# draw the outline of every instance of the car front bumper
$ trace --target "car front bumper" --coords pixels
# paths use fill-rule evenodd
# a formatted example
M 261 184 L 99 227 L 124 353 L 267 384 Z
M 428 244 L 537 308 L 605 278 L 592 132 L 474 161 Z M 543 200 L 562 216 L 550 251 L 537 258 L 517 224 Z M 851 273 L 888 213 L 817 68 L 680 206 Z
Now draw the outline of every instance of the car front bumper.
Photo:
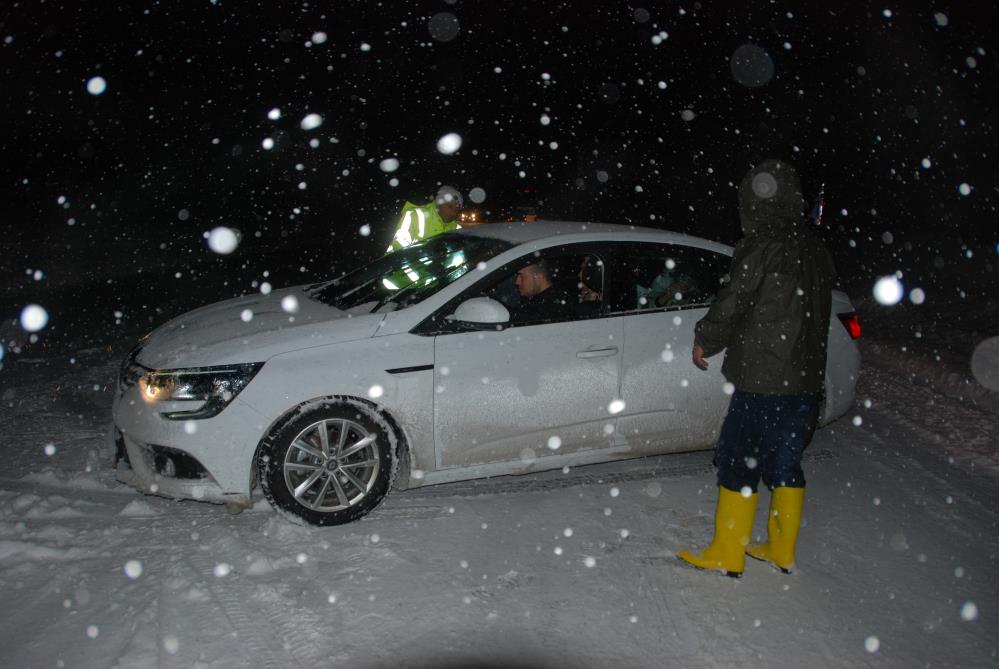
M 177 499 L 189 499 L 248 507 L 251 503 L 249 494 L 226 493 L 203 466 L 184 452 L 139 442 L 128 438 L 115 425 L 114 429 L 115 451 L 115 472 L 117 480 L 144 493 Z
M 118 480 L 143 492 L 167 497 L 248 506 L 250 502 L 255 452 L 261 436 L 265 433 L 268 423 L 257 411 L 237 398 L 218 415 L 209 419 L 180 421 L 163 418 L 162 411 L 167 408 L 146 403 L 135 386 L 119 388 L 112 408 L 116 475 Z

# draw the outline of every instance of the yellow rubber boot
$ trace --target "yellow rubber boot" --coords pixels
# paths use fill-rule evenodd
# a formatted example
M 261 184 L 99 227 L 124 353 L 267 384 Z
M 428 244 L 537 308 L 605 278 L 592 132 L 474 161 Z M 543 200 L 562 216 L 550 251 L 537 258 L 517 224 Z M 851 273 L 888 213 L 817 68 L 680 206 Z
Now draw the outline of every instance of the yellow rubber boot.
M 753 558 L 770 563 L 785 573 L 789 573 L 795 565 L 795 551 L 804 502 L 805 489 L 794 487 L 777 487 L 772 492 L 768 526 L 768 542 L 751 546 L 745 551 Z
M 696 567 L 704 569 L 716 569 L 725 572 L 728 576 L 738 578 L 743 574 L 745 563 L 745 553 L 751 533 L 758 499 L 757 493 L 747 496 L 720 486 L 715 518 L 715 534 L 711 543 L 705 550 L 698 554 L 685 550 L 679 552 L 678 557 Z

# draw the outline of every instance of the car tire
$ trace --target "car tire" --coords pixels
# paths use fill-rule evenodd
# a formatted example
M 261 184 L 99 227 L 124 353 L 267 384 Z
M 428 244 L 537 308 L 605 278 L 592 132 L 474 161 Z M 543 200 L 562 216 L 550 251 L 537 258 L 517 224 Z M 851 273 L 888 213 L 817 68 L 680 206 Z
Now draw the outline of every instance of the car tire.
M 261 444 L 256 459 L 258 479 L 264 496 L 277 511 L 295 523 L 324 526 L 348 523 L 365 515 L 380 503 L 391 487 L 398 465 L 397 455 L 398 439 L 388 420 L 367 403 L 346 398 L 333 398 L 298 407 L 277 423 Z

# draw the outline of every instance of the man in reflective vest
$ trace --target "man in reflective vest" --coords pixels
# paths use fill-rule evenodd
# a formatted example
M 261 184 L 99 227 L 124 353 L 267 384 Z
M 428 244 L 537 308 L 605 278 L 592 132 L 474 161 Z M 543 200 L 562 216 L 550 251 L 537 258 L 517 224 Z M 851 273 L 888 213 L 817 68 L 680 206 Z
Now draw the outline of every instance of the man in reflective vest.
M 458 220 L 463 204 L 463 197 L 456 188 L 446 185 L 440 188 L 434 201 L 423 205 L 417 205 L 409 201 L 405 202 L 398 228 L 386 253 L 400 249 L 427 238 L 456 229 L 459 225 Z

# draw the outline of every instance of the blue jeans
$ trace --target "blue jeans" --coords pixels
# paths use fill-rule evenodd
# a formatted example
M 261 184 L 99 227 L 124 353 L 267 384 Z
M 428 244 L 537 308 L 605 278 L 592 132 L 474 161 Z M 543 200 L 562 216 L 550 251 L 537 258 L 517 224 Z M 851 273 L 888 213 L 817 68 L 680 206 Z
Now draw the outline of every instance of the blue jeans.
M 741 392 L 737 390 L 732 396 L 715 451 L 714 463 L 718 469 L 718 484 L 732 491 L 740 491 L 747 486 L 755 493 L 761 477 L 766 487 L 805 487 L 805 480 L 801 465 L 802 454 L 810 442 L 817 422 L 819 407 L 818 394 L 776 395 Z

